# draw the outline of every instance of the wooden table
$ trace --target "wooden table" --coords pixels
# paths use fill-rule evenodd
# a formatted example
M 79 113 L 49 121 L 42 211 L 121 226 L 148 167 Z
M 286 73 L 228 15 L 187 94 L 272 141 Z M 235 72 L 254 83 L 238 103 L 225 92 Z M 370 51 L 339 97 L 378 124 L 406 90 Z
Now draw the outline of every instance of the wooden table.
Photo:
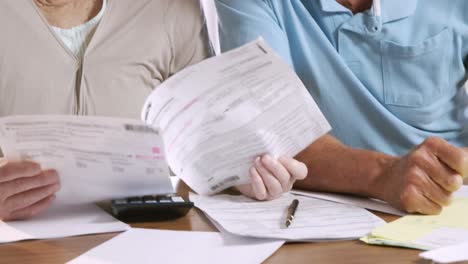
M 339 242 L 304 243 L 291 243 L 283 246 L 265 262 L 268 263 L 325 263 L 395 263 L 427 263 L 417 257 L 420 251 L 407 249 L 375 246 L 366 245 L 358 241 L 341 241 Z M 117 233 L 109 234 L 90 235 L 58 239 L 30 241 L 26 241 L 0 245 L 0 263 L 20 264 L 25 263 L 45 263 L 49 264 L 66 262 L 74 258 L 117 235 Z M 209 231 L 216 231 L 216 229 L 198 209 L 192 209 L 187 216 L 173 221 L 142 223 L 132 224 L 133 227 L 178 230 Z M 187 196 L 188 188 L 180 181 L 177 186 L 178 193 L 183 196 Z M 376 214 L 387 221 L 395 220 L 397 217 L 381 213 Z

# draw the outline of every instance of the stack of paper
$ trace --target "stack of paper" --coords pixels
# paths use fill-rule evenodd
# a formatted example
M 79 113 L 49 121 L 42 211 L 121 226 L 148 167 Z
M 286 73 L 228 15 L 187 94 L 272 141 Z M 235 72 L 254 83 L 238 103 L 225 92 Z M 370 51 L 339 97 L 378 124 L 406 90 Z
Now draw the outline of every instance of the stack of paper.
M 223 263 L 227 264 L 232 263 L 250 263 L 254 264 L 261 263 L 281 247 L 284 241 L 280 241 L 239 237 L 215 232 L 193 232 L 173 231 L 142 229 L 132 229 L 102 244 L 68 263 L 74 264 L 106 264 L 113 263 L 130 264 L 137 263 L 142 264 L 165 263 L 202 263 L 207 264 L 211 263 L 216 264 Z
M 274 201 L 257 201 L 241 196 L 220 195 L 212 197 L 207 197 L 191 194 L 190 199 L 220 227 L 230 233 L 244 236 L 281 239 L 299 241 L 313 241 L 336 240 L 355 239 L 367 234 L 376 227 L 386 222 L 362 208 L 317 199 L 286 194 Z M 285 228 L 285 222 L 287 209 L 293 199 L 298 199 L 299 203 L 293 223 L 289 228 Z
M 456 198 L 451 205 L 443 209 L 441 215 L 409 215 L 401 218 L 386 225 L 377 228 L 368 235 L 360 240 L 370 244 L 397 246 L 413 248 L 425 250 L 433 249 L 445 246 L 454 245 L 463 242 L 468 241 L 468 198 Z

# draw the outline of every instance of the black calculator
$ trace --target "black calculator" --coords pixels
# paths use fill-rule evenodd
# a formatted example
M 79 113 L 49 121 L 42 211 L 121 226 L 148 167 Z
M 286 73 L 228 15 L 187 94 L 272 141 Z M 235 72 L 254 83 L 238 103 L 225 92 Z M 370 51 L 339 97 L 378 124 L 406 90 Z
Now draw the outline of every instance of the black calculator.
M 184 216 L 194 206 L 193 202 L 188 201 L 180 196 L 174 195 L 149 195 L 145 196 L 129 197 L 127 198 L 111 200 L 111 204 L 112 214 L 118 219 L 128 222 L 157 221 L 169 220 Z

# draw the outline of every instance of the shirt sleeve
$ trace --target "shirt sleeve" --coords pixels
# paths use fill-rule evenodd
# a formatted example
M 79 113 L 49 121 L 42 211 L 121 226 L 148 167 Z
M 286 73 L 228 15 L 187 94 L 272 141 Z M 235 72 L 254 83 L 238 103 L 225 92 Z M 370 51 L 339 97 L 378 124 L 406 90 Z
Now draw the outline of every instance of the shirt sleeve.
M 166 29 L 171 48 L 172 53 L 169 72 L 169 77 L 186 67 L 190 65 L 195 64 L 209 57 L 210 54 L 208 38 L 205 26 L 205 22 L 199 1 L 175 0 L 171 0 L 165 13 L 165 19 Z
M 226 51 L 232 49 L 257 39 L 261 37 L 282 57 L 292 66 L 292 62 L 288 39 L 286 34 L 281 27 L 270 2 L 262 0 L 216 0 L 216 5 L 220 21 L 220 32 L 221 50 Z

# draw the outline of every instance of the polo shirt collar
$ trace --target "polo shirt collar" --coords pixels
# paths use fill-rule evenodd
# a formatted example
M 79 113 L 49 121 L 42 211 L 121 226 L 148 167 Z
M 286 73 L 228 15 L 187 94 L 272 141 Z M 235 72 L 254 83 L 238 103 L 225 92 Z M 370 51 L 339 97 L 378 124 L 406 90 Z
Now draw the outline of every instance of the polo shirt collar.
M 417 6 L 418 0 L 381 0 L 381 15 L 382 23 L 385 23 L 405 18 L 411 16 L 415 11 Z M 350 10 L 340 4 L 335 0 L 320 0 L 322 11 L 327 12 L 336 12 L 334 13 L 343 12 L 350 12 Z
M 351 12 L 350 10 L 340 4 L 335 0 L 320 0 L 322 11 L 327 12 L 333 13 L 344 12 Z M 313 0 L 312 0 L 310 1 L 315 1 Z
M 410 16 L 414 14 L 418 4 L 418 0 L 381 0 L 381 15 L 382 23 L 385 23 L 393 21 L 402 19 Z

